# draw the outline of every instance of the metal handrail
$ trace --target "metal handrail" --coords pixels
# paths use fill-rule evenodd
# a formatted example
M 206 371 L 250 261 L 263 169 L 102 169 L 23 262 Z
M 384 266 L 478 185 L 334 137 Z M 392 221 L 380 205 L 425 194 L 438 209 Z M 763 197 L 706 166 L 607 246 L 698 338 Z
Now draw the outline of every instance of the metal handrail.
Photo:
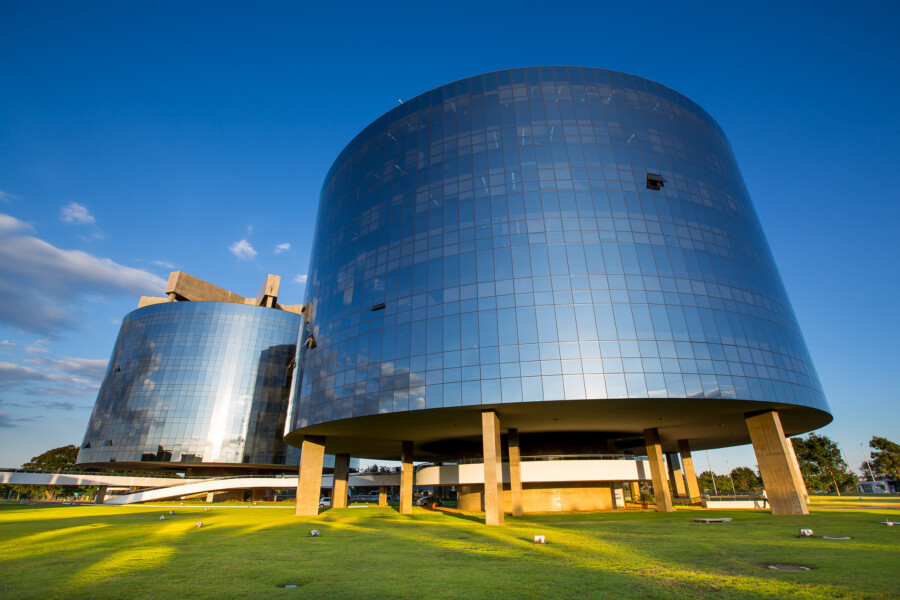
M 0 468 L 0 472 L 21 473 L 50 474 L 90 476 L 112 476 L 135 477 L 185 479 L 185 477 L 175 474 L 166 474 L 162 475 L 152 474 L 127 474 L 112 472 L 82 471 L 78 470 L 47 470 L 16 468 Z
M 644 461 L 648 460 L 646 456 L 619 454 L 568 454 L 564 455 L 528 455 L 520 457 L 520 461 L 525 462 L 549 461 L 564 460 L 637 460 Z M 470 458 L 451 461 L 443 461 L 438 465 L 434 463 L 424 463 L 416 466 L 416 469 L 433 466 L 453 466 L 465 464 L 479 464 L 483 463 L 483 458 Z

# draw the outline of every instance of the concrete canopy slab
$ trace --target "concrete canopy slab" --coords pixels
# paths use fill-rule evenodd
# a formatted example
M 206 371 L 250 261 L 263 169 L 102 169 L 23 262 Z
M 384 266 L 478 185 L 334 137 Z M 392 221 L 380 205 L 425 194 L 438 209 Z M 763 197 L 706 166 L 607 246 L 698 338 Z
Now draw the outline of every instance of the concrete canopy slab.
M 633 437 L 633 448 L 642 448 L 643 431 L 648 428 L 658 429 L 663 452 L 677 452 L 679 439 L 690 439 L 694 451 L 746 444 L 751 442 L 744 415 L 748 412 L 771 409 L 778 409 L 786 435 L 795 435 L 824 426 L 832 420 L 831 415 L 818 409 L 767 402 L 713 399 L 606 399 L 483 405 L 380 414 L 330 421 L 291 431 L 284 437 L 287 443 L 298 446 L 304 434 L 326 436 L 326 452 L 330 454 L 348 453 L 360 458 L 394 460 L 398 459 L 400 441 L 413 441 L 417 459 L 425 460 L 452 454 L 462 448 L 478 450 L 481 445 L 481 412 L 495 409 L 501 417 L 503 429 L 516 428 L 519 432 L 524 451 L 529 434 L 540 432 L 567 434 L 574 432 L 614 432 Z

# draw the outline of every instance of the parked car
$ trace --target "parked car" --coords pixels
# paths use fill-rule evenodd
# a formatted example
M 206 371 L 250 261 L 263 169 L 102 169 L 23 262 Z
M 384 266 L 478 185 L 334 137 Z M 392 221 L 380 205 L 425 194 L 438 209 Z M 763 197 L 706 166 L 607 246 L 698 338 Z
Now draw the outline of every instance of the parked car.
M 431 495 L 427 495 L 422 497 L 417 500 L 416 505 L 421 507 L 432 506 L 444 506 L 440 499 L 436 497 Z
M 319 508 L 330 508 L 332 505 L 332 499 L 329 497 L 321 497 L 319 503 Z

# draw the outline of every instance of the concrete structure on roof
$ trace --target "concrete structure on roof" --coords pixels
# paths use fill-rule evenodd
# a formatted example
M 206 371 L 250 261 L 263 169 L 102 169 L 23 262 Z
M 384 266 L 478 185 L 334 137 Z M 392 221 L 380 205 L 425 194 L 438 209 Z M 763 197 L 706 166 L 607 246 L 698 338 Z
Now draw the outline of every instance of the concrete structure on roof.
M 614 498 L 615 474 L 598 471 L 595 482 L 562 482 L 552 488 L 524 480 L 522 456 L 647 454 L 658 511 L 673 510 L 672 492 L 690 502 L 699 498 L 691 451 L 753 443 L 774 513 L 803 514 L 807 509 L 797 462 L 785 438 L 823 426 L 832 420 L 822 388 L 725 134 L 712 118 L 690 99 L 658 83 L 619 72 L 579 67 L 534 67 L 488 73 L 444 85 L 393 108 L 352 140 L 335 161 L 323 184 L 309 269 L 304 329 L 286 441 L 302 449 L 297 514 L 316 514 L 315 496 L 324 454 L 402 461 L 400 513 L 411 512 L 413 458 L 451 465 L 480 460 L 481 481 L 461 484 L 461 503 L 484 507 L 487 523 L 502 524 L 504 511 L 559 510 L 577 497 Z

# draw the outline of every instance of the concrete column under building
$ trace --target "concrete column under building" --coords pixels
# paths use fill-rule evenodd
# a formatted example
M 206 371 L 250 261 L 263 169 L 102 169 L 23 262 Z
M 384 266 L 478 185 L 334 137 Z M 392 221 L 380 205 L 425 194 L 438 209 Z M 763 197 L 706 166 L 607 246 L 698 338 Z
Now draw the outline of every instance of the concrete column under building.
M 403 441 L 401 448 L 401 479 L 399 495 L 399 512 L 402 514 L 412 514 L 413 479 L 414 475 L 413 470 L 413 453 L 414 445 L 412 441 Z
M 657 510 L 659 512 L 674 512 L 671 496 L 665 474 L 665 468 L 661 446 L 657 428 L 644 429 L 646 449 L 650 467 Z
M 324 457 L 325 437 L 321 436 L 305 436 L 301 446 L 301 455 L 295 505 L 295 516 L 314 516 L 318 514 Z
M 388 505 L 387 498 L 387 486 L 379 486 L 378 503 L 378 507 L 385 507 Z
M 640 486 L 640 482 L 636 481 L 631 481 L 633 482 L 629 482 L 631 497 L 633 503 L 640 503 L 640 492 L 641 494 Z
M 105 498 L 108 488 L 109 487 L 105 485 L 103 485 L 98 487 L 94 502 L 97 504 L 104 504 Z
M 213 503 L 214 501 L 215 496 L 215 492 L 210 491 L 212 492 L 207 492 L 206 499 L 205 501 L 208 503 Z
M 680 462 L 677 453 L 666 453 L 669 479 L 672 484 L 672 490 L 675 497 L 682 498 L 686 496 L 685 483 Z
M 335 457 L 333 475 L 333 485 L 332 508 L 346 508 L 348 495 L 348 482 L 350 458 L 350 454 L 337 454 Z
M 521 473 L 521 462 L 518 429 L 509 429 L 507 434 L 508 440 L 509 467 L 510 477 L 510 491 L 511 509 L 512 515 L 516 517 L 523 516 L 524 512 L 523 507 Z
M 482 429 L 484 481 L 484 499 L 485 521 L 486 525 L 500 525 L 504 524 L 503 503 L 502 460 L 501 451 L 499 418 L 496 411 L 482 411 Z
M 772 410 L 761 413 L 749 413 L 745 416 L 752 443 L 772 513 L 776 515 L 808 515 L 808 506 L 804 492 L 805 488 L 790 440 L 785 438 L 777 411 Z
M 807 506 L 809 505 L 809 496 L 805 481 L 802 476 L 796 456 L 795 450 L 792 442 L 787 438 L 787 446 L 791 454 L 791 460 L 802 487 L 802 493 Z
M 266 497 L 267 490 L 264 488 L 252 488 L 252 501 L 257 502 L 264 501 Z
M 693 464 L 690 443 L 687 439 L 678 440 L 679 451 L 683 467 L 685 480 L 687 488 L 687 495 L 692 503 L 700 503 L 700 496 L 699 485 Z

